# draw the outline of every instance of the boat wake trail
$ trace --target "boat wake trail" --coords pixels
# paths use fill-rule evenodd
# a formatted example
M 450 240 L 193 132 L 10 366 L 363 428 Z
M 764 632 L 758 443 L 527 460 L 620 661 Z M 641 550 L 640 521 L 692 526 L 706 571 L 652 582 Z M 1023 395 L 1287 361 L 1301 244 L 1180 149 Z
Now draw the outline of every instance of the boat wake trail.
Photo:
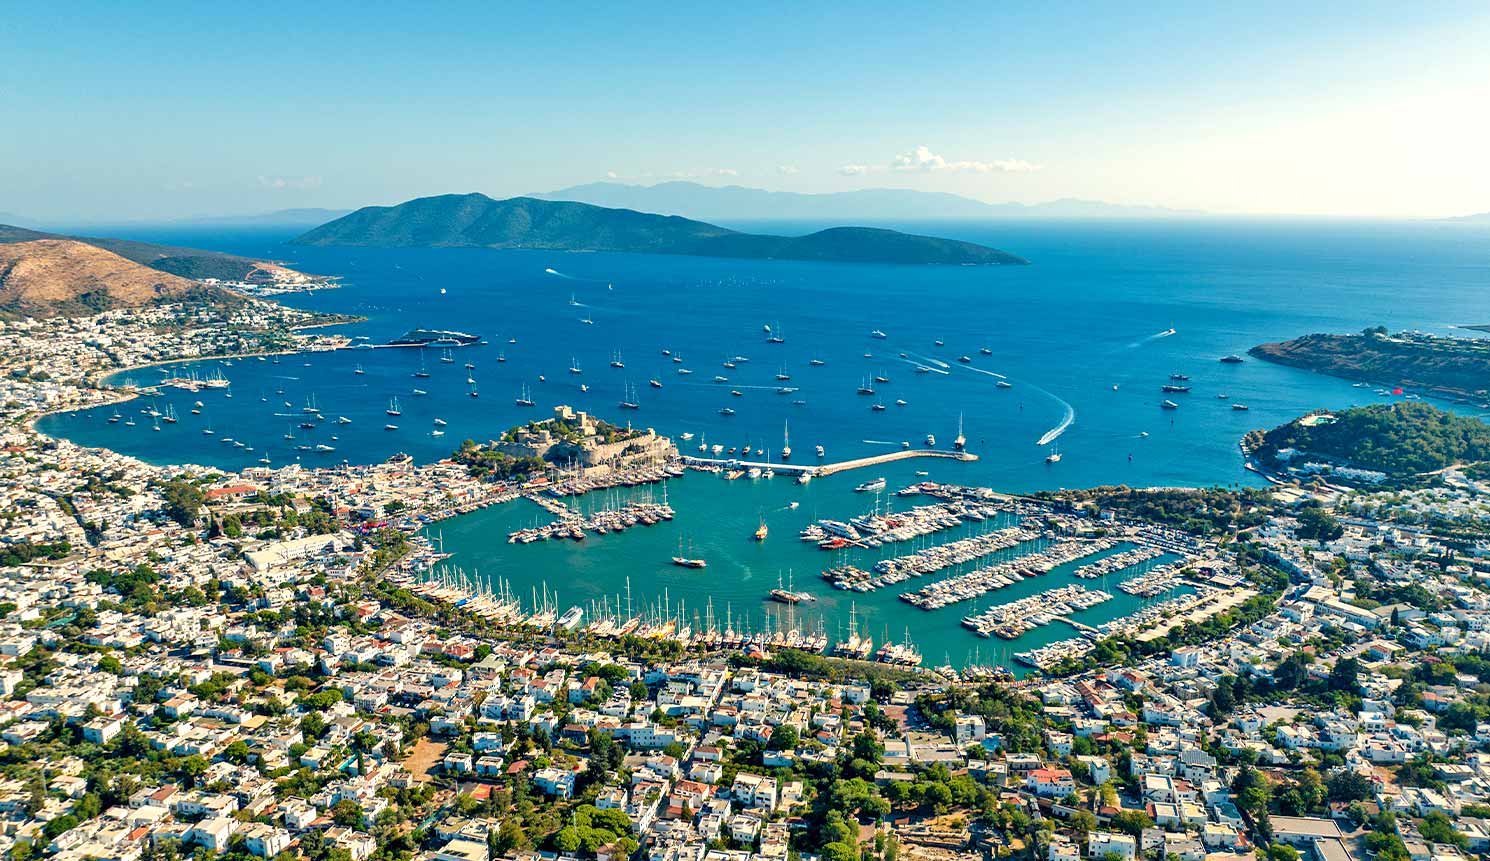
M 916 368 L 925 368 L 927 371 L 944 375 L 950 375 L 949 371 L 944 369 L 928 365 L 924 365 L 921 363 L 911 359 L 903 359 L 897 358 L 896 361 L 902 362 Z
M 1000 379 L 1007 379 L 1006 375 L 1001 374 L 983 369 L 969 366 L 966 370 L 991 376 Z
M 1063 410 L 1062 416 L 1058 423 L 1038 439 L 1035 445 L 1040 446 L 1047 445 L 1061 436 L 1075 420 L 1075 411 L 1071 404 L 1043 388 L 1030 384 L 1025 385 L 1056 402 Z
M 1177 334 L 1175 328 L 1169 328 L 1160 332 L 1151 335 L 1129 344 L 1128 348 L 1132 349 L 1157 340 Z
M 560 272 L 552 268 L 545 268 L 543 273 L 569 280 L 578 280 L 573 277 Z
M 860 441 L 864 444 L 892 446 L 897 445 L 897 443 L 890 441 L 886 441 L 865 439 Z
M 929 357 L 910 351 L 906 351 L 906 355 L 914 357 L 924 364 L 941 368 L 945 370 L 950 368 L 949 364 L 943 361 Z
M 1075 408 L 1068 402 L 1047 390 L 1026 381 L 1023 385 L 1053 401 L 1062 408 L 1062 416 L 1056 425 L 1044 433 L 1035 444 L 1039 446 L 1044 446 L 1059 438 L 1075 420 Z M 1008 378 L 1004 375 L 975 367 L 961 366 L 966 370 L 994 377 L 1003 380 Z

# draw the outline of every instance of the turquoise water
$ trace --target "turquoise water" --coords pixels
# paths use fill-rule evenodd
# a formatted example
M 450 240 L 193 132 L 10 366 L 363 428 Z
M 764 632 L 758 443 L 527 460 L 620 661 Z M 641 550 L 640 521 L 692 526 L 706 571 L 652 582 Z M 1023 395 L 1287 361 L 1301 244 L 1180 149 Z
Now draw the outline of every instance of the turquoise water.
M 469 249 L 313 249 L 281 245 L 284 237 L 262 233 L 188 235 L 135 230 L 133 237 L 285 258 L 309 271 L 345 276 L 344 288 L 286 300 L 300 307 L 366 315 L 370 321 L 344 330 L 382 341 L 416 325 L 475 331 L 491 343 L 455 352 L 456 363 L 440 364 L 435 350 L 421 357 L 433 376 L 417 380 L 418 350 L 362 350 L 186 367 L 229 376 L 233 393 L 167 394 L 183 422 L 162 432 L 107 424 L 110 408 L 48 417 L 41 429 L 86 444 L 108 446 L 151 461 L 246 467 L 267 451 L 277 464 L 296 458 L 283 433 L 337 446 L 335 455 L 299 455 L 308 465 L 372 461 L 401 450 L 427 461 L 446 455 L 462 438 L 485 439 L 558 403 L 730 446 L 779 448 L 785 421 L 799 462 L 821 443 L 830 461 L 890 450 L 933 434 L 944 447 L 956 433 L 960 414 L 977 463 L 905 462 L 798 486 L 787 481 L 727 483 L 700 475 L 672 483 L 668 491 L 680 513 L 673 523 L 573 544 L 507 546 L 505 535 L 535 516 L 521 504 L 443 523 L 446 547 L 464 568 L 507 577 L 520 594 L 545 581 L 571 604 L 618 592 L 630 575 L 636 605 L 663 593 L 701 611 L 710 595 L 758 618 L 780 571 L 824 597 L 816 608 L 830 634 L 845 620 L 849 597 L 817 579 L 828 555 L 795 540 L 795 532 L 812 516 L 848 517 L 872 504 L 850 487 L 880 474 L 895 488 L 924 468 L 936 480 L 1018 491 L 1103 484 L 1198 485 L 1249 483 L 1235 443 L 1250 428 L 1276 425 L 1307 410 L 1376 400 L 1372 388 L 1254 361 L 1229 366 L 1216 360 L 1263 342 L 1315 331 L 1349 332 L 1371 325 L 1449 332 L 1456 325 L 1490 322 L 1490 232 L 1453 224 L 1205 221 L 1174 223 L 950 223 L 900 226 L 996 245 L 1034 260 L 1033 266 L 1004 268 L 895 267 Z M 965 607 L 928 614 L 901 604 L 889 591 L 854 598 L 875 639 L 907 627 L 932 662 L 998 647 L 956 627 Z M 302 434 L 291 415 L 312 396 L 328 416 L 345 415 L 354 423 Z M 1160 387 L 1174 371 L 1189 374 L 1194 389 L 1174 412 L 1159 409 Z M 683 535 L 711 562 L 706 574 L 689 573 L 666 565 Z M 1037 441 L 1063 427 L 1060 464 L 1047 465 Z M 640 386 L 641 410 L 631 414 L 614 409 L 627 382 Z M 1132 609 L 1121 593 L 1082 621 L 1101 621 Z M 873 399 L 854 394 L 862 379 L 879 374 L 892 378 Z M 1058 624 L 1021 639 L 1015 649 L 1071 634 Z M 760 513 L 767 513 L 773 534 L 763 547 L 748 541 Z M 403 404 L 399 431 L 383 431 L 390 396 Z M 1054 576 L 1002 591 L 1000 597 L 1061 585 Z M 481 398 L 466 397 L 465 361 L 472 361 Z M 540 409 L 517 408 L 512 401 L 525 382 Z M 783 365 L 798 394 L 774 394 Z M 255 445 L 252 455 L 219 442 L 224 435 Z M 663 348 L 683 357 L 692 375 L 680 376 Z M 442 439 L 428 436 L 435 416 L 450 422 Z M 784 333 L 786 344 L 765 343 L 767 324 Z M 146 369 L 126 375 L 144 383 L 162 376 Z M 730 371 L 720 363 L 737 354 L 751 358 Z M 188 415 L 197 397 L 206 403 L 202 417 Z M 566 373 L 572 358 L 585 370 L 580 378 Z M 606 366 L 619 349 L 626 369 Z

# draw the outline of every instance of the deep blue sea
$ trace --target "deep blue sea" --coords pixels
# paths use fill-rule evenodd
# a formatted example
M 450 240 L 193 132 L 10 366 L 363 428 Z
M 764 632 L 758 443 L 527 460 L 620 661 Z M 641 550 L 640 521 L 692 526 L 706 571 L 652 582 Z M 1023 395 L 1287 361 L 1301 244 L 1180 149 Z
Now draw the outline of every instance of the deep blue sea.
M 112 234 L 281 259 L 305 271 L 342 276 L 343 288 L 285 299 L 299 307 L 367 316 L 343 331 L 380 343 L 416 325 L 482 334 L 489 344 L 454 351 L 455 363 L 440 363 L 440 350 L 363 350 L 194 366 L 230 377 L 232 395 L 170 391 L 163 397 L 185 420 L 157 434 L 144 419 L 132 428 L 106 423 L 112 408 L 48 417 L 42 431 L 149 459 L 244 468 L 266 453 L 277 463 L 369 462 L 403 450 L 424 461 L 443 457 L 464 438 L 485 439 L 563 403 L 677 436 L 686 431 L 711 444 L 779 449 L 787 422 L 797 462 L 810 461 L 816 444 L 834 461 L 921 443 L 931 433 L 945 447 L 962 423 L 977 464 L 906 461 L 874 472 L 903 483 L 925 468 L 934 479 L 1017 491 L 1120 483 L 1170 486 L 1250 483 L 1236 445 L 1246 430 L 1278 424 L 1316 407 L 1340 408 L 1377 399 L 1374 388 L 1255 361 L 1222 365 L 1219 357 L 1310 332 L 1349 332 L 1373 325 L 1455 334 L 1455 326 L 1490 322 L 1490 230 L 1457 224 L 1306 220 L 1200 220 L 1149 222 L 927 222 L 891 226 L 994 245 L 1032 260 L 1026 267 L 903 267 L 610 254 L 458 249 L 301 248 L 274 231 L 193 231 L 165 228 L 115 228 Z M 871 503 L 850 488 L 871 475 L 851 473 L 799 488 L 784 479 L 752 489 L 699 476 L 677 482 L 671 493 L 689 501 L 672 525 L 573 545 L 509 547 L 498 538 L 535 517 L 534 509 L 493 510 L 443 524 L 446 545 L 463 567 L 511 579 L 515 588 L 563 582 L 569 604 L 616 592 L 628 574 L 643 595 L 662 591 L 699 609 L 707 596 L 739 602 L 755 614 L 779 571 L 793 567 L 798 584 L 822 593 L 830 631 L 849 599 L 815 578 L 827 555 L 796 542 L 795 533 L 810 517 L 854 515 Z M 979 640 L 955 626 L 965 608 L 930 615 L 911 610 L 887 593 L 857 600 L 874 632 L 908 623 L 930 658 L 962 661 Z M 665 556 L 683 534 L 712 562 L 706 581 L 667 567 Z M 353 423 L 301 432 L 296 414 L 308 399 Z M 1191 376 L 1192 393 L 1171 396 L 1180 409 L 1162 410 L 1160 388 L 1174 372 Z M 746 544 L 760 514 L 771 512 L 773 535 L 763 549 Z M 332 455 L 297 453 L 283 435 L 336 446 Z M 627 383 L 638 387 L 640 411 L 616 410 Z M 390 397 L 402 403 L 398 431 L 383 430 Z M 1045 629 L 1017 646 L 1070 636 L 1070 629 Z M 888 376 L 872 398 L 855 394 L 862 380 Z M 805 231 L 822 225 L 750 224 L 754 230 Z M 155 383 L 163 374 L 151 368 L 126 375 L 138 383 Z M 525 384 L 539 406 L 525 410 L 513 402 Z M 226 435 L 254 445 L 253 454 L 220 442 Z M 429 435 L 436 417 L 448 421 L 444 438 Z M 467 360 L 481 397 L 468 397 Z M 784 344 L 766 343 L 765 326 L 785 336 Z M 1089 613 L 1108 619 L 1117 601 Z M 188 415 L 200 396 L 204 415 Z M 618 351 L 625 369 L 607 366 Z

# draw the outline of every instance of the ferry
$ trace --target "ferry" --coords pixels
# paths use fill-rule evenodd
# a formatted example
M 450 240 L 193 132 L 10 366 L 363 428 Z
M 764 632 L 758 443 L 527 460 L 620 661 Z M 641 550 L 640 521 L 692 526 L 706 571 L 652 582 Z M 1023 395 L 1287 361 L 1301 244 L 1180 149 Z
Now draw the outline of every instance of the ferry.
M 1220 358 L 1219 361 L 1222 363 L 1236 364 L 1245 362 L 1245 360 L 1242 356 L 1235 354 L 1230 354 Z
M 879 477 L 860 484 L 854 488 L 855 492 L 877 492 L 885 489 L 887 483 L 885 477 Z
M 454 331 L 416 328 L 409 331 L 399 337 L 388 342 L 391 346 L 423 346 L 427 345 L 444 346 L 468 346 L 480 342 L 480 336 Z

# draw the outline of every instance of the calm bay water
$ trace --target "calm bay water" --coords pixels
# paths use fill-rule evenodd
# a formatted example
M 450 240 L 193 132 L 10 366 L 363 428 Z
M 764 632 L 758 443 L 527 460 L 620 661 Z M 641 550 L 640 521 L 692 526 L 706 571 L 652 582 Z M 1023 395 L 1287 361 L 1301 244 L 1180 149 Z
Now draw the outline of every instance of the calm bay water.
M 455 351 L 446 365 L 435 350 L 352 350 L 263 361 L 203 362 L 170 370 L 225 373 L 234 393 L 165 394 L 183 421 L 156 434 L 134 404 L 136 427 L 107 423 L 111 408 L 48 417 L 44 432 L 158 461 L 245 467 L 266 454 L 276 463 L 370 462 L 403 450 L 422 460 L 439 459 L 465 438 L 486 439 L 561 402 L 674 435 L 690 432 L 711 443 L 779 449 L 787 421 L 796 461 L 809 461 L 820 443 L 831 461 L 921 444 L 929 432 L 945 447 L 962 420 L 977 463 L 905 462 L 798 486 L 786 480 L 753 483 L 690 475 L 667 489 L 680 514 L 672 524 L 571 543 L 509 547 L 504 536 L 540 514 L 525 503 L 470 515 L 441 525 L 454 565 L 508 579 L 520 595 L 545 582 L 571 604 L 619 593 L 630 576 L 636 606 L 666 594 L 701 612 L 708 597 L 759 624 L 765 593 L 785 571 L 823 599 L 810 610 L 831 634 L 845 621 L 851 599 L 875 639 L 908 626 L 930 661 L 1002 658 L 997 646 L 956 627 L 967 605 L 926 615 L 896 600 L 894 590 L 850 599 L 816 577 L 831 558 L 794 537 L 813 516 L 850 517 L 874 504 L 852 485 L 881 474 L 896 488 L 923 468 L 936 480 L 1022 491 L 1119 483 L 1169 486 L 1249 483 L 1235 444 L 1248 429 L 1276 425 L 1314 407 L 1338 408 L 1377 399 L 1371 388 L 1259 362 L 1221 364 L 1218 357 L 1311 331 L 1349 332 L 1371 325 L 1450 332 L 1455 325 L 1490 323 L 1490 232 L 1449 224 L 1200 221 L 1169 223 L 940 223 L 897 226 L 993 244 L 1032 259 L 1034 266 L 1003 268 L 893 267 L 471 249 L 325 249 L 288 246 L 273 232 L 117 230 L 113 234 L 286 259 L 308 271 L 345 276 L 342 289 L 285 300 L 300 307 L 365 315 L 369 321 L 344 330 L 380 343 L 414 326 L 457 329 L 485 335 L 490 344 Z M 353 423 L 301 432 L 296 413 L 312 397 L 328 417 L 346 415 Z M 705 574 L 666 565 L 682 537 L 711 562 Z M 1160 386 L 1176 371 L 1193 378 L 1176 411 L 1160 410 Z M 1118 592 L 1118 599 L 1076 617 L 1092 624 L 1131 611 L 1135 602 Z M 1059 573 L 997 593 L 1004 600 L 1067 582 Z M 1016 640 L 1016 650 L 1072 634 L 1058 623 Z M 1060 464 L 1048 465 L 1038 440 L 1063 426 Z M 615 409 L 627 383 L 638 386 L 642 408 L 633 414 Z M 874 398 L 854 394 L 862 379 L 889 376 Z M 389 398 L 402 402 L 398 431 L 384 431 Z M 773 531 L 764 546 L 748 539 L 762 515 Z M 335 454 L 296 453 L 295 443 L 330 443 Z M 532 389 L 536 410 L 512 403 L 524 383 Z M 163 375 L 151 368 L 119 376 L 150 384 Z M 785 335 L 785 344 L 765 343 L 765 324 Z M 436 416 L 449 422 L 445 437 L 429 436 Z M 221 442 L 226 435 L 254 445 L 253 453 Z M 466 361 L 481 397 L 467 397 Z M 738 354 L 751 360 L 726 370 L 721 363 Z M 626 368 L 607 366 L 618 350 Z M 188 415 L 200 397 L 204 415 Z M 412 377 L 423 363 L 431 378 Z

